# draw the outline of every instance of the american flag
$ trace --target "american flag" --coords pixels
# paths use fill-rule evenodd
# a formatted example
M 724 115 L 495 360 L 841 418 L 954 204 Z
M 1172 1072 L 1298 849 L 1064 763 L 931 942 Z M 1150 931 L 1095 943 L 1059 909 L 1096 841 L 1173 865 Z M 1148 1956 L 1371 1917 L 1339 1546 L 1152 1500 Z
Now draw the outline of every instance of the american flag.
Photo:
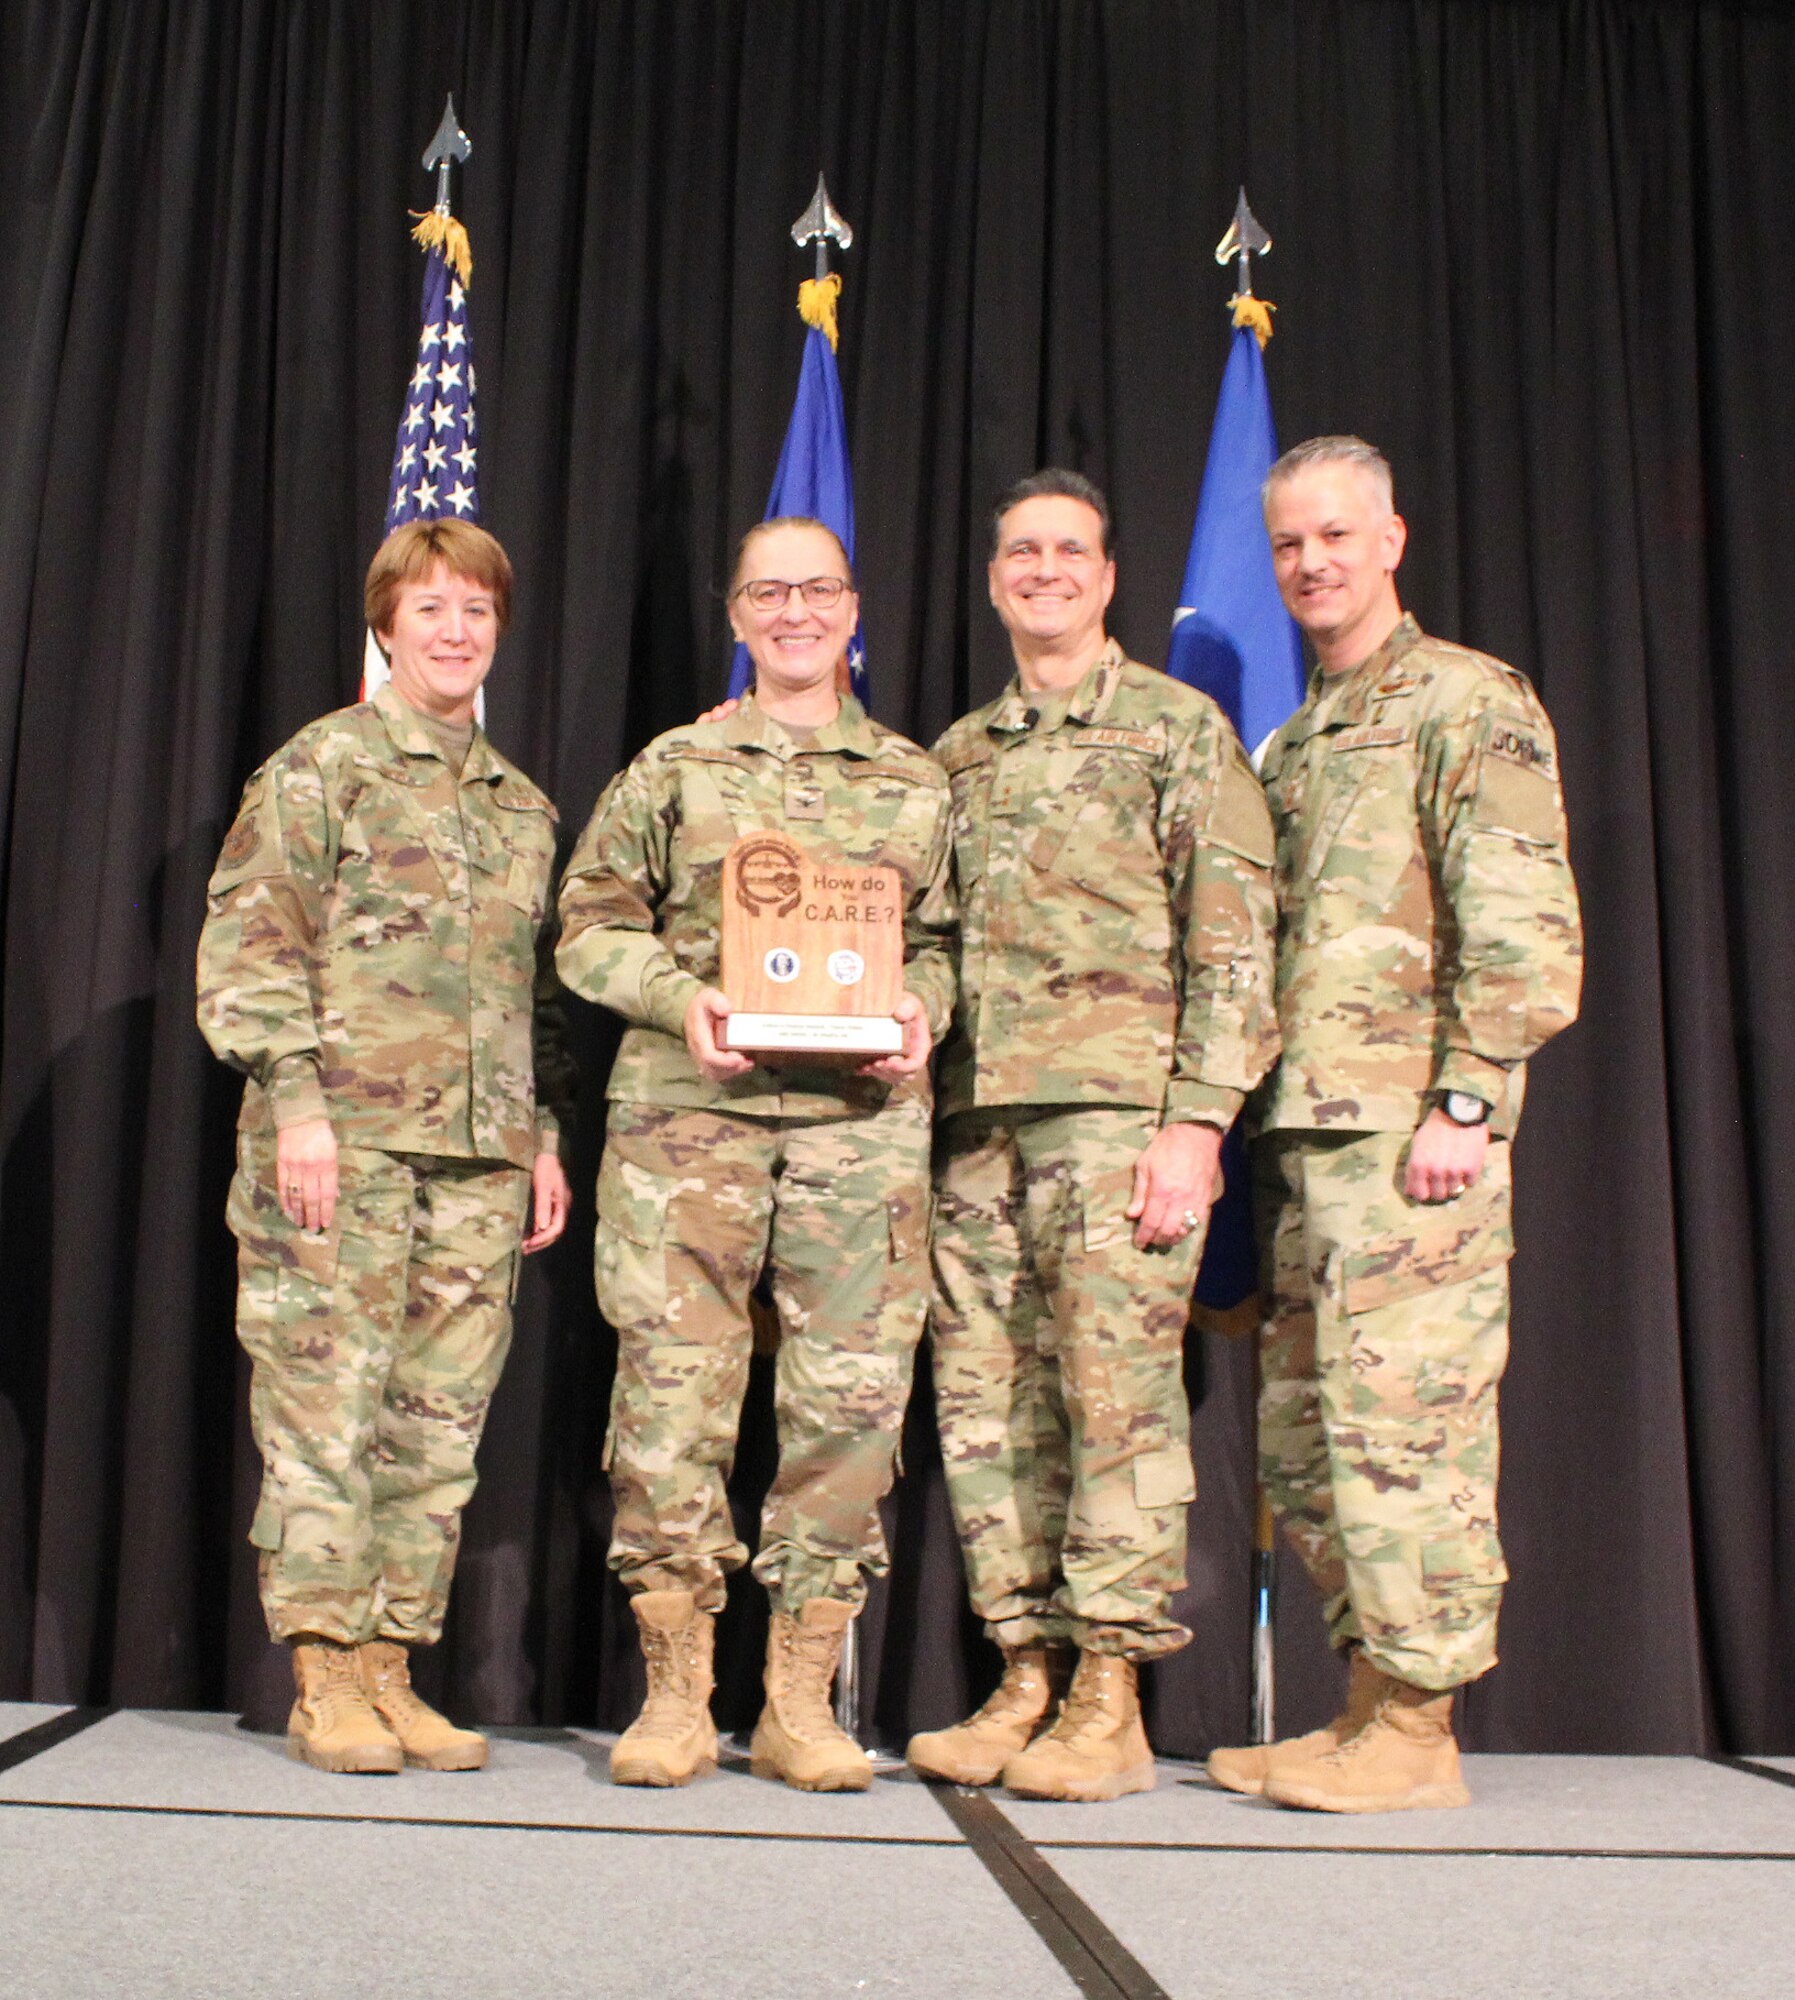
M 417 356 L 397 430 L 385 520 L 385 533 L 413 520 L 456 516 L 473 521 L 479 520 L 474 370 L 466 287 L 439 248 L 427 250 Z M 385 657 L 370 632 L 367 640 L 361 695 L 366 700 L 389 677 Z
M 455 515 L 478 521 L 475 382 L 466 290 L 441 253 L 433 249 L 427 254 L 418 353 L 397 432 L 385 524 L 386 533 L 411 520 Z

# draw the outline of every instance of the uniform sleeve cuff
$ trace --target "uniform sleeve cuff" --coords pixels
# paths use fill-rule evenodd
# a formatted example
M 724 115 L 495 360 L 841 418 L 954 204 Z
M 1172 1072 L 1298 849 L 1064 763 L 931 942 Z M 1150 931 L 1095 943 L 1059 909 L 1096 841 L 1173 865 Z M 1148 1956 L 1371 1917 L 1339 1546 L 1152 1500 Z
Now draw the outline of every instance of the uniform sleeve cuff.
M 1449 1049 L 1445 1054 L 1434 1081 L 1434 1090 L 1440 1093 L 1455 1091 L 1467 1093 L 1493 1106 L 1499 1107 L 1505 1102 L 1509 1083 L 1509 1067 L 1466 1050 Z
M 675 969 L 654 980 L 643 994 L 644 1010 L 652 1026 L 676 1038 L 683 1038 L 685 1017 L 692 1000 L 703 988 L 703 982 L 690 973 Z
M 558 1116 L 538 1109 L 535 1150 L 539 1154 L 548 1153 L 560 1158 L 562 1151 L 562 1130 Z
M 282 1057 L 272 1066 L 267 1087 L 277 1129 L 329 1117 L 329 1111 L 314 1059 L 306 1053 Z
M 1204 1123 L 1226 1132 L 1238 1115 L 1245 1101 L 1245 1092 L 1239 1089 L 1190 1079 L 1174 1079 L 1167 1087 L 1162 1123 Z

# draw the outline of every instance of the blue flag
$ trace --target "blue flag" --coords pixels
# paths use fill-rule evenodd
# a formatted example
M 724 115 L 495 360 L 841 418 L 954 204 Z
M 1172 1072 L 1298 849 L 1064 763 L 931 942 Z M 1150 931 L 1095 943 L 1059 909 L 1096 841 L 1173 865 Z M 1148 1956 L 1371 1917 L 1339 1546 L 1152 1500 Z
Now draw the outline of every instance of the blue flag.
M 825 332 L 813 326 L 808 332 L 793 409 L 763 518 L 806 516 L 822 522 L 838 535 L 852 564 L 855 550 L 853 489 L 839 377 L 833 348 Z M 864 707 L 869 704 L 864 649 L 858 627 L 849 642 L 848 659 L 853 691 Z M 736 643 L 728 691 L 732 698 L 744 694 L 751 684 L 752 670 L 746 647 Z
M 1304 672 L 1300 634 L 1284 607 L 1275 582 L 1261 503 L 1261 486 L 1278 453 L 1259 341 L 1250 327 L 1236 329 L 1219 394 L 1187 565 L 1166 659 L 1166 672 L 1210 695 L 1225 710 L 1249 752 L 1256 753 L 1304 698 Z M 1199 1304 L 1222 1312 L 1241 1303 L 1258 1285 L 1245 1145 L 1237 1127 L 1223 1144 L 1225 1192 L 1213 1210 L 1195 1296 Z

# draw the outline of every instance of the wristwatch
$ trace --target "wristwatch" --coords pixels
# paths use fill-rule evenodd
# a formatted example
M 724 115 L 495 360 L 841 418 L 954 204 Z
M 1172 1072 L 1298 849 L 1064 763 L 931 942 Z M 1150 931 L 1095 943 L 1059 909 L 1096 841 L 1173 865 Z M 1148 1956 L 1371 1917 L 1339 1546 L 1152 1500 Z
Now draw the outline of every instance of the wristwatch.
M 1475 1127 L 1487 1123 L 1491 1114 L 1492 1105 L 1472 1094 L 1458 1090 L 1448 1090 L 1441 1093 L 1439 1099 L 1440 1107 L 1448 1119 L 1462 1127 Z

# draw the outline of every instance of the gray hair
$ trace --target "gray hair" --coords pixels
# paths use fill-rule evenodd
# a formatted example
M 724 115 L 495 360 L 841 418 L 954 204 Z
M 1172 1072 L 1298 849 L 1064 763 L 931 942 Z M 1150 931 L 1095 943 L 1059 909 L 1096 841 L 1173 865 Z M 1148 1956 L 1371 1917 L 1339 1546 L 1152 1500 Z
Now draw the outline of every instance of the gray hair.
M 1287 450 L 1270 469 L 1261 489 L 1262 506 L 1268 506 L 1273 486 L 1319 464 L 1345 464 L 1354 466 L 1368 477 L 1377 488 L 1387 508 L 1394 512 L 1393 474 L 1388 461 L 1376 447 L 1355 435 L 1328 435 L 1310 439 Z

